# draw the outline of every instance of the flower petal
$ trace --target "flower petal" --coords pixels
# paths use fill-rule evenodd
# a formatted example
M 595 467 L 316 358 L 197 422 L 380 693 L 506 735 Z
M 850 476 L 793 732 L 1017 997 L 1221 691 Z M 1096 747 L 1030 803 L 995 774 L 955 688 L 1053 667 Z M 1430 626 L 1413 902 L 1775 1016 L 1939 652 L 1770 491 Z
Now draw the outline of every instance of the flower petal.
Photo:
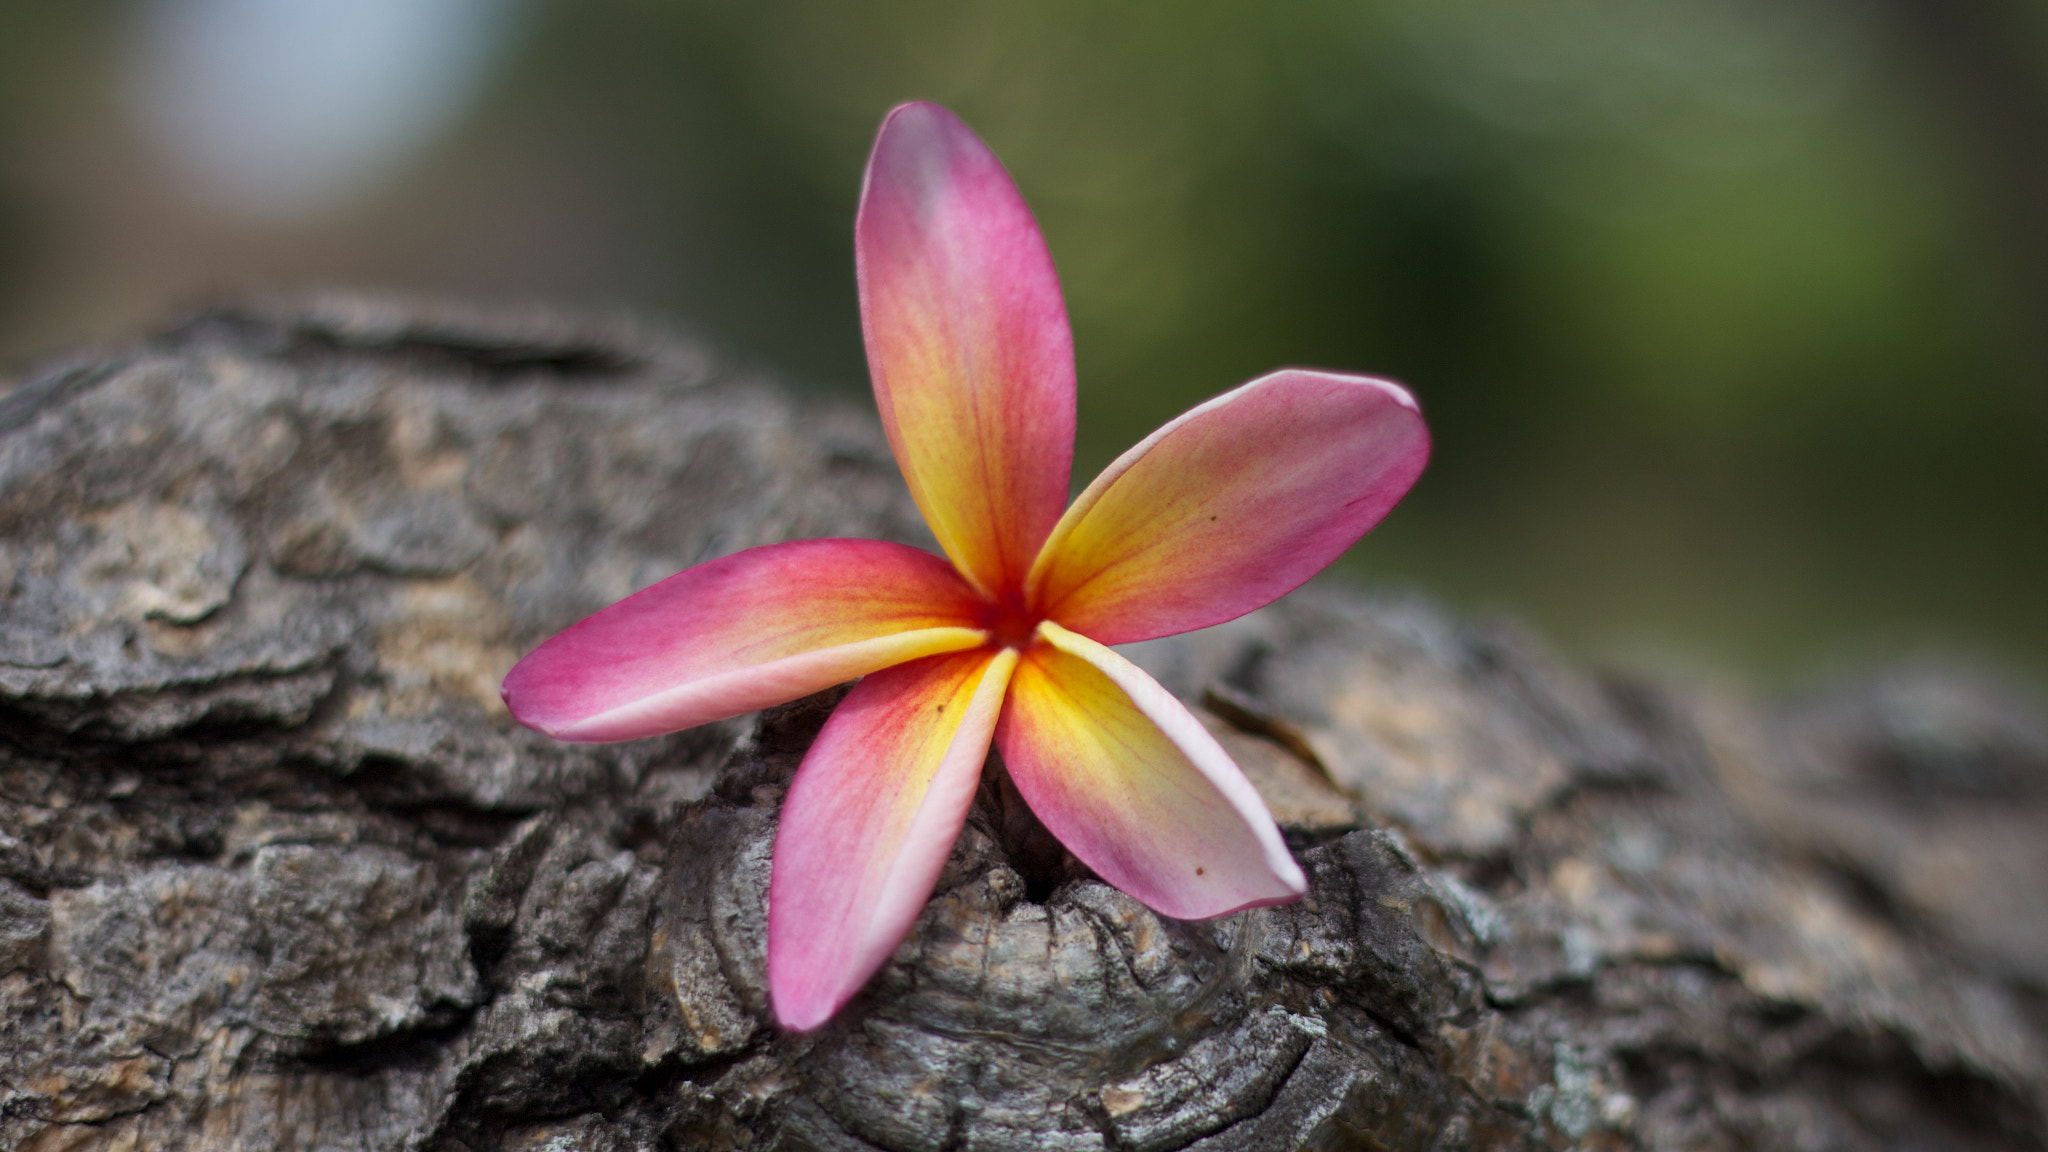
M 1018 659 L 1011 649 L 944 654 L 891 668 L 863 679 L 836 709 L 803 761 L 783 805 L 774 852 L 768 910 L 768 977 L 776 1016 L 786 1027 L 809 1031 L 828 1020 L 887 959 L 921 912 L 957 837 L 977 788 L 1007 683 Z
M 1299 898 L 1307 883 L 1257 793 L 1219 744 L 1177 700 L 1129 661 L 1094 641 L 1048 622 L 1038 628 L 1044 643 L 1029 648 L 1019 663 L 995 738 L 1008 770 L 1032 811 L 1063 844 L 1106 881 L 1171 918 L 1196 919 Z
M 1292 369 L 1271 373 L 1192 409 L 1125 453 L 1088 487 L 1063 516 L 1034 565 L 1026 591 L 1040 613 L 1106 644 L 1119 644 L 1201 628 L 1240 616 L 1287 593 L 1324 568 L 1382 518 L 1416 481 L 1429 455 L 1429 438 L 1415 402 L 1402 387 L 1373 378 Z
M 1068 498 L 1074 437 L 1075 389 L 1071 334 L 1052 262 L 1030 212 L 994 154 L 957 117 L 933 104 L 898 106 L 884 121 L 871 156 L 856 225 L 856 264 L 871 377 L 884 426 L 911 493 L 945 552 L 972 584 L 992 600 L 1017 587 Z
M 665 733 L 781 703 L 907 660 L 982 645 L 981 605 L 945 561 L 915 548 L 874 540 L 818 539 L 759 547 L 690 568 L 594 614 L 547 641 L 515 665 L 503 683 L 504 699 L 519 722 L 567 741 L 615 741 Z

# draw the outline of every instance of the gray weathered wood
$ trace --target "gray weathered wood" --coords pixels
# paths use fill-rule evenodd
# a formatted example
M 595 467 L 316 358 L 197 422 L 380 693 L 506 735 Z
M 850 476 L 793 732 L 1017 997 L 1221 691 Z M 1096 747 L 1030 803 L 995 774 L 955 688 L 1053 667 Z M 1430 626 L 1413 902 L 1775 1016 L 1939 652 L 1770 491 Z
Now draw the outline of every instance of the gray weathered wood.
M 2009 691 L 1955 673 L 1884 674 L 1805 701 L 1762 703 L 1723 692 L 1587 676 L 1510 630 L 1325 583 L 1226 627 L 1138 647 L 1136 658 L 1203 712 L 1270 799 L 1314 884 L 1306 902 L 1195 925 L 1163 921 L 1048 848 L 995 769 L 920 926 L 857 1003 L 815 1036 L 778 1034 L 762 993 L 762 903 L 778 798 L 831 699 L 658 740 L 600 748 L 556 745 L 510 723 L 495 685 L 516 654 L 589 611 L 688 564 L 756 543 L 833 533 L 925 541 L 868 412 L 777 392 L 685 342 L 623 326 L 338 298 L 212 311 L 153 341 L 48 367 L 0 399 L 0 1147 L 34 1149 L 1260 1149 L 2040 1147 L 2048 1098 L 2047 731 Z

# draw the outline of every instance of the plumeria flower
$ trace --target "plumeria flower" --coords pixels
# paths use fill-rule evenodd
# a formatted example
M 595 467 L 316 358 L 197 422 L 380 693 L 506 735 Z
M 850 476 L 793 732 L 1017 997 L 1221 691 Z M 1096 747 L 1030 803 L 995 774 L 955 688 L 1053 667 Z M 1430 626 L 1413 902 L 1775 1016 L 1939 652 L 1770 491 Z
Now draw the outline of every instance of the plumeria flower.
M 693 567 L 605 609 L 542 644 L 507 675 L 503 696 L 519 721 L 566 741 L 612 741 L 657 735 L 783 703 L 859 677 L 804 757 L 782 807 L 769 891 L 767 961 L 773 1009 L 784 1026 L 805 1031 L 825 1023 L 887 959 L 925 905 L 968 813 L 992 741 L 1030 810 L 1093 873 L 1169 918 L 1198 919 L 1300 898 L 1307 884 L 1254 788 L 1190 710 L 1112 647 L 1225 622 L 1277 599 L 1332 562 L 1391 509 L 1423 470 L 1430 443 L 1413 398 L 1388 381 L 1308 370 L 1279 370 L 1193 408 L 1122 455 L 1067 507 L 1076 391 L 1070 330 L 1051 260 L 1032 216 L 993 153 L 949 111 L 917 102 L 888 114 L 870 160 L 856 224 L 856 266 L 872 382 L 889 445 L 946 559 L 901 544 L 859 539 L 810 540 L 759 547 Z

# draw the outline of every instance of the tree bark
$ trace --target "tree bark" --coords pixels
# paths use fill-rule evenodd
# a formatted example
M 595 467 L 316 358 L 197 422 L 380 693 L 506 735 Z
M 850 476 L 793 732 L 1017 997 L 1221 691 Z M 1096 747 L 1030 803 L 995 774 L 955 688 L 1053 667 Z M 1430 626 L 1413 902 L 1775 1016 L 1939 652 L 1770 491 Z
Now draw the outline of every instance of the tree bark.
M 621 324 L 340 298 L 216 309 L 138 346 L 80 356 L 25 378 L 0 403 L 0 1147 L 28 1149 L 910 1149 L 2035 1148 L 2048 1134 L 2047 730 L 2012 690 L 1954 671 L 1888 671 L 1792 702 L 1574 670 L 1515 631 L 1327 581 L 1230 625 L 1136 647 L 1133 656 L 1200 710 L 1262 789 L 1313 883 L 1304 902 L 1195 924 L 1160 919 L 1048 846 L 996 766 L 918 927 L 858 1000 L 817 1034 L 779 1032 L 763 994 L 763 904 L 778 801 L 833 694 L 730 723 L 616 747 L 557 745 L 510 722 L 496 684 L 519 653 L 590 611 L 693 562 L 778 539 L 855 534 L 929 544 L 868 412 L 779 392 L 684 341 Z

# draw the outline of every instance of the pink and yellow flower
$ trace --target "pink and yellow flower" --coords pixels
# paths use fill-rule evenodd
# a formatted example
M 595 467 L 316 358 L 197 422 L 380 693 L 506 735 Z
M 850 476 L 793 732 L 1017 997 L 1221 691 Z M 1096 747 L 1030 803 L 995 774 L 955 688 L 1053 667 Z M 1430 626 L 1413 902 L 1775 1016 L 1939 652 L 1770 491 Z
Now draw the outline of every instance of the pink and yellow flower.
M 1204 918 L 1301 897 L 1307 883 L 1253 787 L 1193 714 L 1112 647 L 1222 623 L 1273 601 L 1324 568 L 1383 517 L 1416 480 L 1429 454 L 1428 436 L 1411 395 L 1388 381 L 1308 370 L 1279 370 L 1197 406 L 1122 455 L 1068 506 L 1076 391 L 1070 330 L 1051 260 L 1033 218 L 995 156 L 959 119 L 933 104 L 904 104 L 886 117 L 871 157 L 856 225 L 857 274 L 872 382 L 889 444 L 946 559 L 900 544 L 854 539 L 809 540 L 757 548 L 694 567 L 607 608 L 542 644 L 506 676 L 504 698 L 519 721 L 566 741 L 612 741 L 661 734 L 781 703 L 860 677 L 807 752 L 782 808 L 769 895 L 768 975 L 775 1014 L 788 1028 L 813 1029 L 831 1017 L 885 961 L 923 908 L 965 819 L 993 741 L 1019 792 L 1046 827 L 1098 876 L 1171 918 Z

